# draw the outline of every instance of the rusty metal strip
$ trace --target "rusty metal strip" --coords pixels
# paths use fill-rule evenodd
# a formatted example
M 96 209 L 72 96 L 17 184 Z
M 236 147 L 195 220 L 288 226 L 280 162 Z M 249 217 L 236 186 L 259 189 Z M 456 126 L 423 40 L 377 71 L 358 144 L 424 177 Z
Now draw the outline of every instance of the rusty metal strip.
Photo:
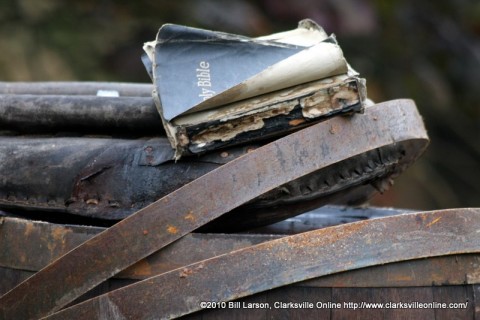
M 301 282 L 295 285 L 301 286 L 314 287 L 422 287 L 451 285 L 480 284 L 480 252 L 473 254 L 464 254 L 433 257 L 426 259 L 419 259 L 369 267 L 347 272 L 338 273 Z
M 100 228 L 76 226 L 66 226 L 9 218 L 4 218 L 4 224 L 0 226 L 0 266 L 17 270 L 38 271 L 56 259 L 104 230 Z M 241 248 L 281 237 L 276 235 L 206 234 L 197 234 L 193 233 L 185 236 L 163 249 L 142 260 L 116 275 L 116 278 L 141 279 L 175 269 L 182 266 Z
M 378 208 L 347 208 L 340 206 L 326 206 L 293 218 L 262 228 L 255 229 L 253 234 L 211 234 L 193 233 L 187 235 L 160 251 L 142 260 L 116 276 L 124 278 L 140 279 L 166 272 L 191 263 L 242 248 L 277 238 L 286 233 L 294 234 L 326 227 L 370 218 L 404 213 L 406 210 Z M 9 217 L 0 217 L 0 267 L 19 270 L 38 271 L 59 257 L 106 229 L 106 228 L 86 226 L 56 224 Z
M 201 310 L 201 303 L 206 301 L 225 302 L 297 282 L 334 273 L 382 264 L 406 260 L 454 254 L 480 252 L 480 209 L 453 209 L 449 210 L 401 215 L 358 222 L 307 232 L 274 240 L 219 256 L 159 275 L 86 301 L 54 314 L 46 319 L 105 319 L 114 312 L 118 319 L 170 319 Z
M 480 262 L 480 253 L 455 255 L 413 260 L 377 266 L 335 274 L 301 282 L 296 286 L 317 287 L 393 287 L 472 284 L 480 283 L 480 273 L 478 269 Z M 60 225 L 14 218 L 6 217 L 0 219 L 0 270 L 11 270 L 11 274 L 28 274 L 32 275 L 57 257 L 99 233 L 103 228 L 82 226 Z M 276 234 L 197 234 L 193 233 L 186 236 L 128 268 L 109 280 L 116 289 L 124 285 L 125 279 L 141 280 L 203 260 L 280 237 Z M 357 217 L 361 215 L 370 217 L 389 216 L 395 214 L 402 214 L 401 210 L 370 208 L 357 209 L 328 206 L 289 220 L 292 225 L 287 229 L 292 235 L 296 229 L 290 227 L 300 226 L 300 232 L 310 231 L 324 227 L 324 217 L 329 222 L 338 215 L 338 221 L 346 216 Z M 7 288 L 1 294 L 14 287 L 8 283 L 16 283 L 0 276 L 0 287 Z
M 421 154 L 428 142 L 424 126 L 412 100 L 397 100 L 376 105 L 367 109 L 365 113 L 351 118 L 337 117 L 302 130 L 268 144 L 213 171 L 190 183 L 130 216 L 60 258 L 0 298 L 1 319 L 31 319 L 48 315 L 58 310 L 90 289 L 136 262 L 228 211 L 274 188 L 349 157 L 394 143 L 404 143 L 409 157 L 414 158 Z
M 316 288 L 373 288 L 451 286 L 468 284 L 475 285 L 480 285 L 480 253 L 473 254 L 459 254 L 411 260 L 363 268 L 319 277 L 293 284 L 290 286 Z M 169 271 L 173 270 L 173 265 L 151 265 L 142 259 L 142 264 L 124 272 L 108 280 L 75 301 L 80 302 L 105 293 L 113 289 L 117 289 L 136 282 L 140 278 L 147 279 L 153 274 L 159 275 L 162 269 Z M 0 267 L 0 295 L 10 290 L 21 282 L 34 274 L 34 272 Z

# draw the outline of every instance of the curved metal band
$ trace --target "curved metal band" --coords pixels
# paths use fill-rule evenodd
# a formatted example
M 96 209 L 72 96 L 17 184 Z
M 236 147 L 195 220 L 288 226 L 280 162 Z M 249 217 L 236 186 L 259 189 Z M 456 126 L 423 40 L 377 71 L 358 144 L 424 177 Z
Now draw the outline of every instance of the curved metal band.
M 118 319 L 170 319 L 200 310 L 202 301 L 229 301 L 289 284 L 334 273 L 382 264 L 406 260 L 462 253 L 480 252 L 480 209 L 454 209 L 422 213 L 408 214 L 357 222 L 321 229 L 270 241 L 222 255 L 165 273 L 86 301 L 57 313 L 46 319 L 109 319 L 114 311 Z
M 228 163 L 175 191 L 132 215 L 66 254 L 0 298 L 0 316 L 4 319 L 33 319 L 52 314 L 90 289 L 136 262 L 212 220 L 250 200 L 288 182 L 348 158 L 386 145 L 400 143 L 405 144 L 406 158 L 416 159 L 426 147 L 428 139 L 422 120 L 412 100 L 395 100 L 367 108 L 364 114 L 348 118 L 342 117 L 334 118 L 286 136 Z

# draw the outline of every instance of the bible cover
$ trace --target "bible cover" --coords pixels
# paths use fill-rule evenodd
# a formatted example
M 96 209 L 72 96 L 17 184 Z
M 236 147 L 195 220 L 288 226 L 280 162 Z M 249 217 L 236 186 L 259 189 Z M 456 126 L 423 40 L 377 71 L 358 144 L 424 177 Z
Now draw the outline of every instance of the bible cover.
M 297 29 L 258 38 L 254 38 L 169 24 L 161 26 L 155 41 L 144 44 L 145 54 L 142 59 L 154 83 L 153 96 L 171 144 L 176 151 L 176 157 L 189 154 L 196 154 L 250 141 L 281 135 L 336 114 L 362 111 L 366 94 L 365 83 L 348 65 L 334 36 L 328 36 L 320 26 L 310 20 L 302 20 Z

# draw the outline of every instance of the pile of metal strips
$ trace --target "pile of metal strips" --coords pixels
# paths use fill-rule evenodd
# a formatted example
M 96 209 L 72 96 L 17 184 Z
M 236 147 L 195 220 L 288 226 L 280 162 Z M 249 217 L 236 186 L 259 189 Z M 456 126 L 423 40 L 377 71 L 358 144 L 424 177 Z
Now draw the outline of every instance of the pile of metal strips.
M 479 209 L 464 209 L 394 215 L 312 230 L 286 236 L 208 235 L 191 236 L 193 231 L 225 232 L 250 230 L 297 215 L 329 203 L 360 203 L 385 188 L 423 153 L 428 143 L 426 132 L 413 100 L 394 100 L 367 107 L 364 113 L 348 117 L 334 117 L 280 138 L 251 146 L 242 146 L 175 162 L 162 135 L 161 126 L 149 94 L 151 87 L 143 85 L 84 83 L 45 83 L 41 84 L 1 84 L 0 115 L 3 136 L 0 145 L 0 171 L 4 182 L 0 188 L 0 209 L 4 211 L 0 224 L 2 268 L 23 264 L 24 270 L 39 271 L 0 297 L 0 319 L 125 319 L 173 318 L 200 310 L 202 301 L 228 301 L 317 277 L 370 266 L 413 259 L 479 252 Z M 142 266 L 184 245 L 197 247 L 201 237 L 207 237 L 209 244 L 215 246 L 215 237 L 238 237 L 243 246 L 228 247 L 228 240 L 223 250 L 205 248 L 199 256 L 194 255 L 176 265 L 165 268 L 149 268 L 146 274 Z M 37 265 L 25 266 L 27 250 L 14 262 L 21 248 L 15 247 L 10 229 L 13 224 L 28 239 L 40 233 L 53 234 L 50 256 Z M 22 221 L 10 216 L 66 223 L 79 216 L 90 224 L 107 225 L 106 229 L 93 228 L 90 234 L 67 245 L 64 240 L 74 227 Z M 79 303 L 71 303 L 104 281 L 121 276 L 141 281 Z M 98 136 L 107 128 L 111 137 Z M 124 105 L 132 114 L 125 117 Z M 102 95 L 117 95 L 121 97 L 98 97 Z M 35 150 L 35 155 L 29 156 L 28 150 Z M 32 115 L 36 112 L 40 115 L 36 120 Z M 187 177 L 175 178 L 183 173 Z

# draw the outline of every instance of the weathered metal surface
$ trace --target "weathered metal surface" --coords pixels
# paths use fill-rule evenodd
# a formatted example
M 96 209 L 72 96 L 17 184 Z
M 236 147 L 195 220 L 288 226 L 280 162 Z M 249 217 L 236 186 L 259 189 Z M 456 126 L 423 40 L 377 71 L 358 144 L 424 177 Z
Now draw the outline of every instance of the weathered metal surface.
M 62 225 L 37 221 L 7 217 L 0 217 L 0 266 L 12 269 L 32 271 L 38 271 L 57 258 L 106 229 L 105 228 L 68 225 Z
M 299 286 L 320 287 L 416 287 L 473 284 L 480 284 L 480 253 L 468 254 L 442 256 L 425 259 L 412 260 L 382 265 L 329 275 L 298 283 Z
M 453 254 L 480 253 L 480 209 L 454 209 L 448 210 L 409 214 L 369 220 L 336 226 L 277 239 L 192 264 L 108 293 L 60 311 L 46 319 L 103 319 L 113 312 L 121 319 L 170 319 L 196 311 L 201 309 L 201 302 L 210 301 L 229 301 L 289 284 L 329 274 L 392 262 Z
M 258 196 L 286 183 L 345 159 L 390 144 L 405 144 L 405 158 L 416 158 L 424 149 L 428 141 L 423 123 L 411 100 L 398 100 L 376 105 L 367 109 L 364 115 L 348 118 L 334 118 L 284 137 L 230 162 L 175 191 L 118 223 L 60 258 L 0 298 L 1 318 L 30 319 L 47 315 L 59 309 L 96 285 L 145 257 L 219 216 Z M 277 251 L 277 258 L 288 258 Z
M 5 217 L 0 227 L 0 266 L 18 270 L 39 271 L 59 257 L 103 231 L 105 228 L 77 226 L 66 226 Z M 193 233 L 185 236 L 163 249 L 140 261 L 131 267 L 117 275 L 115 277 L 134 279 L 143 279 L 149 276 L 171 270 L 201 260 L 280 237 L 276 235 L 206 234 Z
M 422 287 L 414 286 L 361 288 L 333 287 L 308 287 L 297 285 L 285 286 L 236 300 L 241 306 L 245 303 L 268 303 L 273 307 L 275 302 L 294 303 L 300 303 L 311 302 L 315 307 L 311 309 L 285 309 L 281 308 L 261 309 L 232 308 L 224 309 L 209 309 L 181 317 L 181 319 L 195 320 L 232 319 L 230 320 L 257 319 L 333 319 L 331 320 L 356 318 L 375 319 L 413 319 L 418 318 L 439 319 L 478 319 L 480 302 L 478 296 L 480 285 L 450 284 L 442 286 L 432 286 L 428 284 Z M 371 303 L 412 302 L 412 301 L 430 303 L 462 303 L 467 305 L 467 309 L 429 309 L 434 316 L 421 316 L 412 314 L 414 309 L 396 309 L 395 313 L 389 309 L 345 309 L 344 303 L 361 303 L 362 301 Z M 82 301 L 103 293 L 116 289 L 127 281 L 115 279 L 102 284 L 84 296 Z M 12 279 L 19 280 L 24 276 L 20 270 L 5 269 L 0 267 L 0 292 L 5 292 L 3 284 Z M 316 308 L 316 302 L 323 302 L 340 303 L 343 309 L 321 308 Z M 431 292 L 430 299 L 423 299 L 419 297 L 426 292 Z M 446 256 L 453 259 L 460 256 Z M 477 310 L 477 318 L 473 315 Z M 476 291 L 478 297 L 473 296 Z M 422 261 L 429 261 L 429 258 Z
M 359 205 L 364 203 L 374 195 L 387 189 L 392 185 L 392 180 L 405 170 L 414 160 L 406 144 L 398 143 L 380 147 L 338 162 L 273 190 L 244 205 L 225 214 L 199 229 L 202 232 L 236 232 L 278 221 L 297 215 L 330 203 L 337 203 L 349 205 Z
M 119 96 L 144 97 L 151 97 L 153 86 L 152 84 L 132 83 L 104 82 L 90 82 L 86 81 L 84 82 L 0 82 L 0 94 L 25 94 L 48 95 L 97 95 L 99 90 L 114 91 L 118 92 Z
M 209 234 L 195 233 L 189 234 L 160 251 L 153 254 L 117 275 L 119 277 L 134 279 L 141 279 L 221 254 L 280 237 L 286 231 L 291 234 L 314 230 L 331 225 L 402 213 L 402 210 L 389 210 L 377 208 L 361 209 L 345 208 L 333 206 L 327 206 L 263 229 L 267 232 L 254 231 L 254 234 Z M 3 217 L 0 224 L 0 266 L 13 269 L 33 271 L 38 271 L 56 259 L 106 229 L 104 228 L 73 225 L 62 225 L 15 218 Z M 289 225 L 287 229 L 281 226 L 285 224 Z
M 335 274 L 299 283 L 296 285 L 314 287 L 391 287 L 470 284 L 480 283 L 480 274 L 477 269 L 480 264 L 480 254 L 469 254 L 408 261 L 372 267 Z M 44 267 L 55 259 L 104 230 L 104 228 L 53 224 L 14 218 L 5 217 L 0 224 L 0 268 L 18 270 L 31 275 Z M 119 273 L 115 278 L 140 280 L 191 264 L 195 262 L 264 242 L 282 237 L 278 234 L 205 234 L 193 233 L 186 236 Z M 274 228 L 262 228 L 271 231 L 279 230 L 282 234 L 286 230 L 291 234 L 313 230 L 337 224 L 387 216 L 403 213 L 401 210 L 384 209 L 378 208 L 346 209 L 330 206 L 288 220 L 288 229 L 282 228 L 283 222 Z M 8 288 L 8 278 L 3 278 L 0 283 Z
M 332 274 L 296 283 L 290 286 L 316 288 L 388 288 L 442 286 L 465 285 L 480 285 L 480 276 L 479 272 L 480 254 L 468 254 L 452 255 L 405 261 L 369 267 Z M 186 259 L 175 259 L 171 262 L 162 259 L 177 251 L 172 249 L 167 253 L 154 257 L 164 260 L 157 264 L 149 259 L 143 260 L 108 280 L 88 293 L 90 298 L 133 283 L 143 279 L 186 266 L 178 264 L 178 260 L 190 260 L 189 264 L 202 260 L 188 254 Z M 28 271 L 3 267 L 0 266 L 0 295 L 4 294 L 35 273 L 34 271 Z M 249 246 L 245 243 L 236 242 L 237 249 Z M 218 249 L 218 255 L 224 253 Z M 227 254 L 233 250 L 224 250 Z M 217 255 L 209 255 L 206 259 Z M 227 238 L 227 242 L 234 239 Z M 84 296 L 79 300 L 86 300 Z M 259 239 L 254 237 L 253 241 Z
M 26 133 L 42 133 L 75 132 L 92 134 L 99 133 L 141 136 L 146 135 L 166 135 L 161 120 L 151 97 L 108 97 L 65 95 L 60 96 L 54 95 L 21 95 L 1 94 L 0 99 L 0 129 Z

